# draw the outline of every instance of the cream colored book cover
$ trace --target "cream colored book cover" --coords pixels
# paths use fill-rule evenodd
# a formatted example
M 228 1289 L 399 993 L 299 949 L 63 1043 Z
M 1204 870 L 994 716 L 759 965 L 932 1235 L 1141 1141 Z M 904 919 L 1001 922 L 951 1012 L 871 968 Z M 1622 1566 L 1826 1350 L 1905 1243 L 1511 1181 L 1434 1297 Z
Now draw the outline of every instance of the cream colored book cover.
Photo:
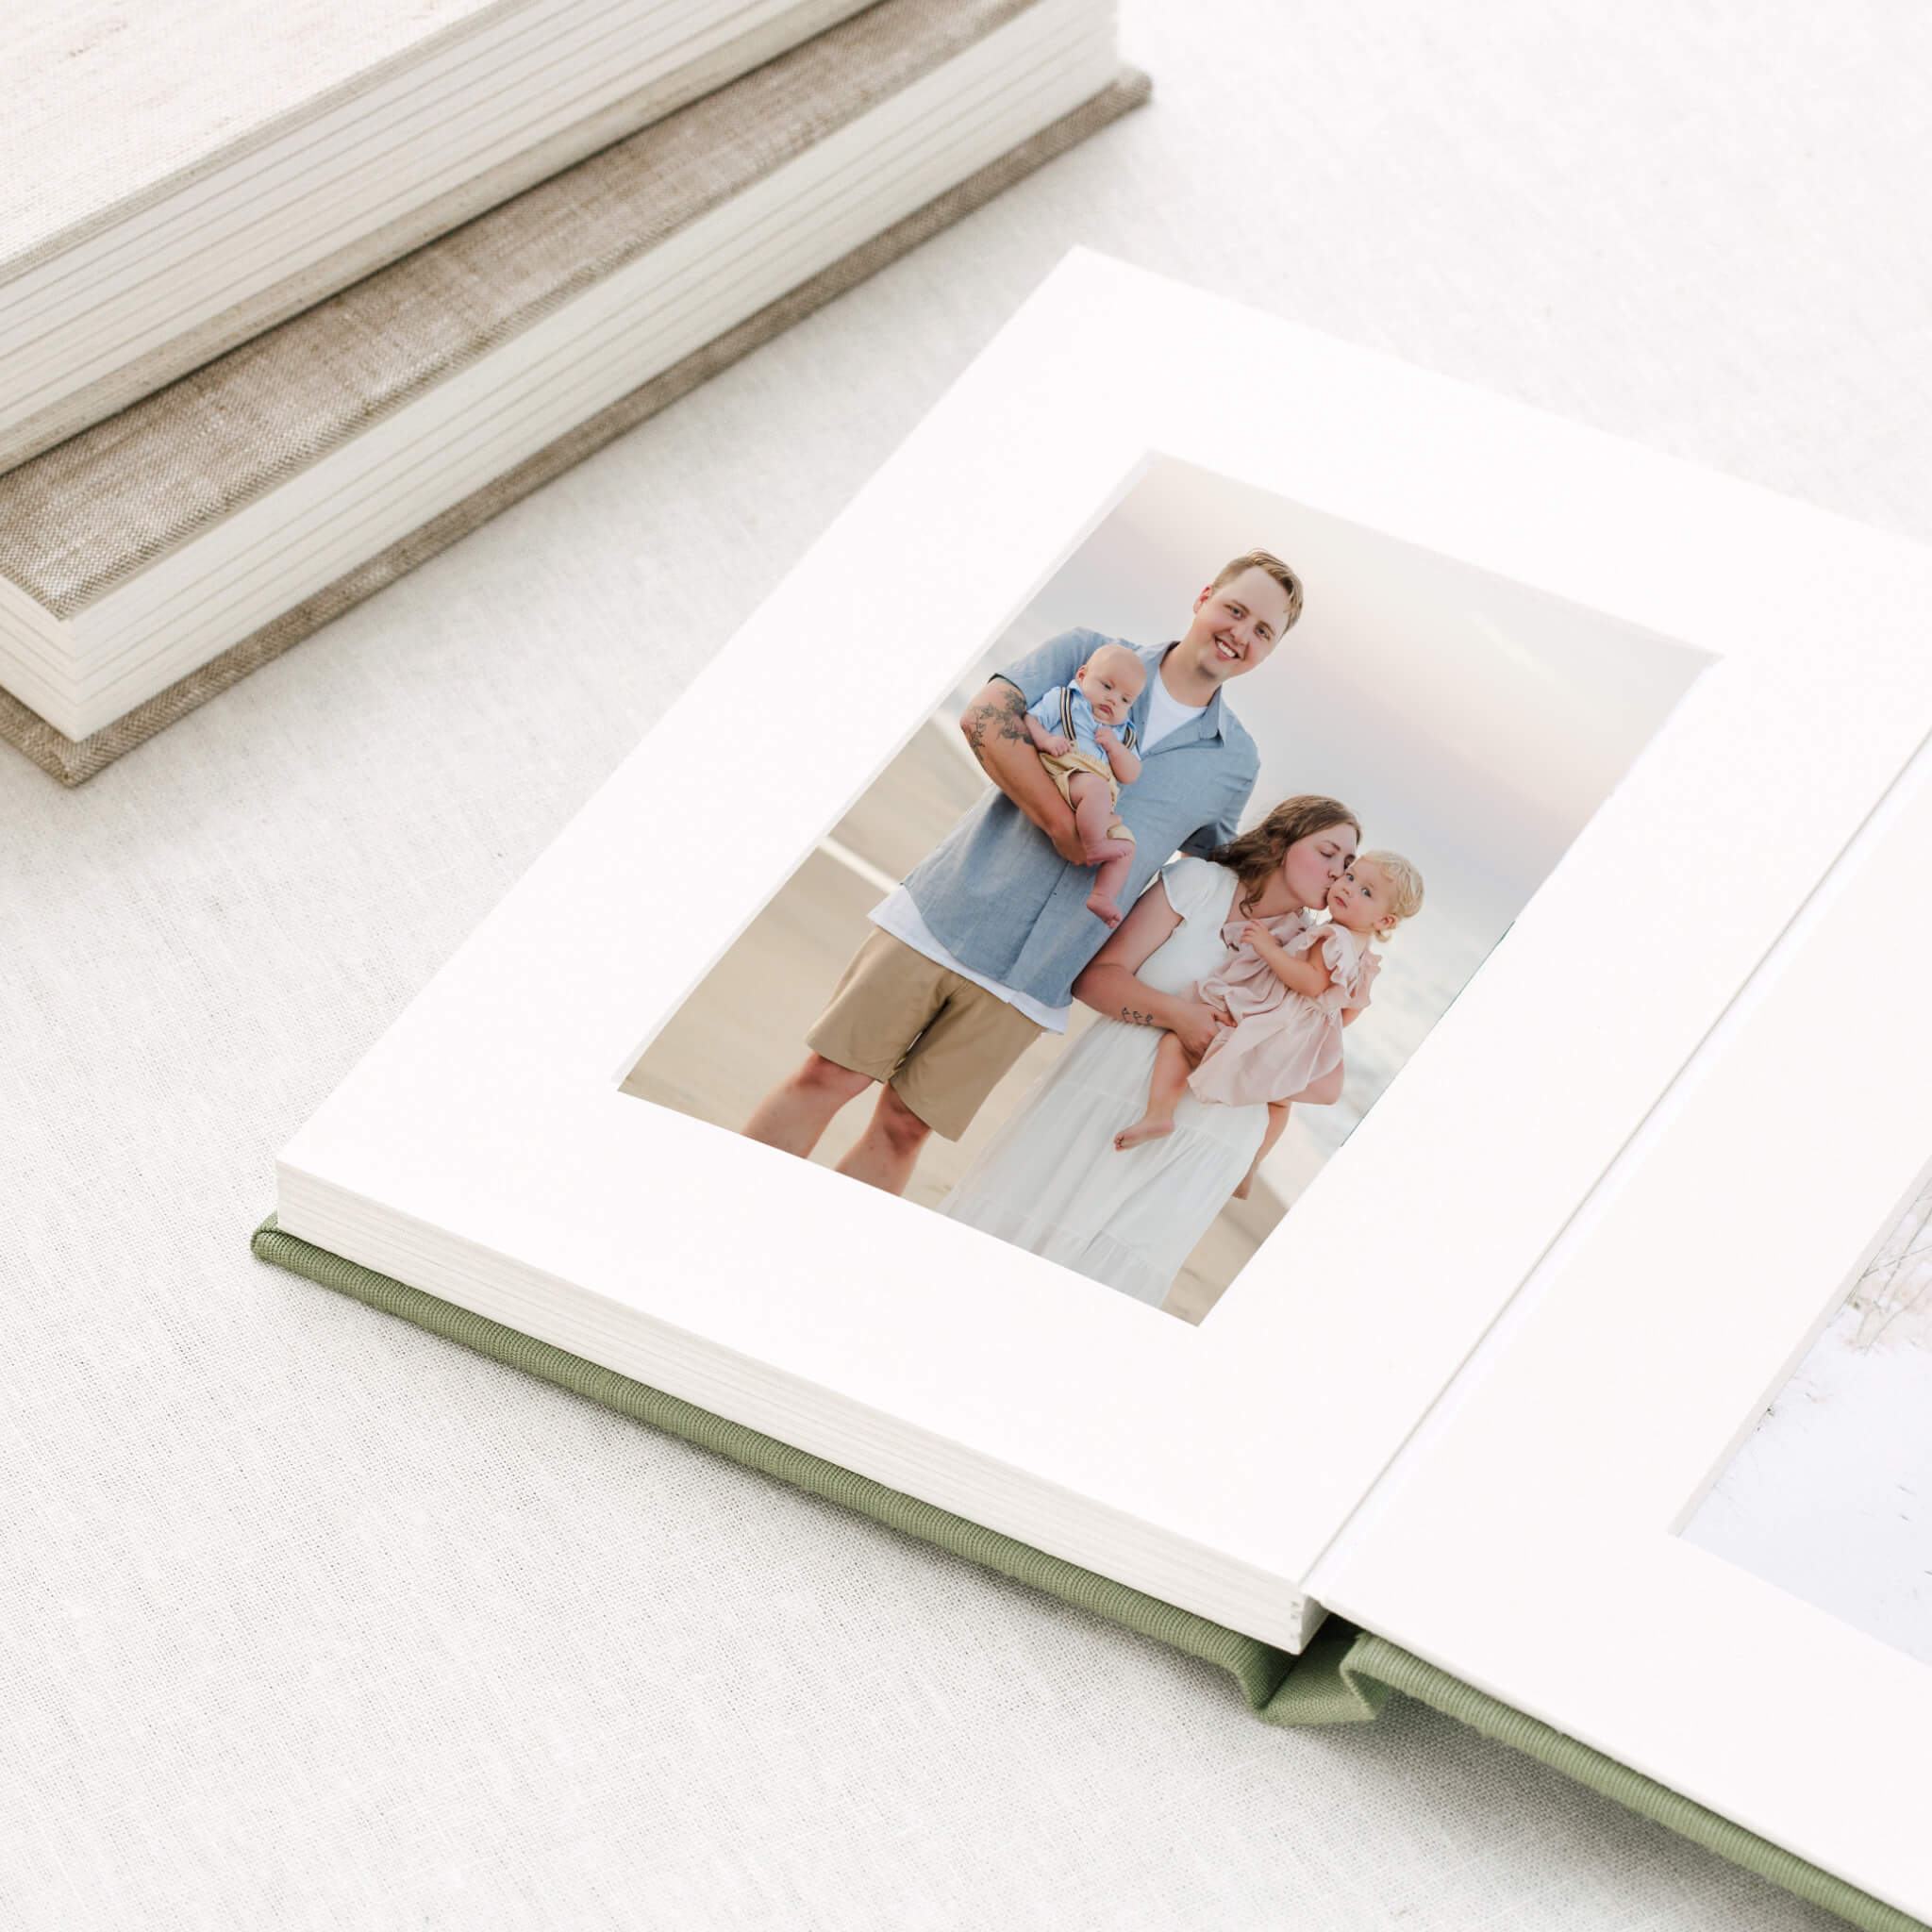
M 1145 97 L 1145 82 L 1118 70 L 1110 12 L 1085 0 L 890 0 L 555 178 L 0 478 L 0 681 L 17 702 L 0 708 L 8 737 L 72 783 L 665 402 Z
M 745 73 L 856 11 L 864 0 L 442 0 L 408 8 L 299 3 L 263 11 L 226 0 L 139 10 L 35 3 L 13 9 L 0 66 L 0 470 L 15 465 L 557 172 Z

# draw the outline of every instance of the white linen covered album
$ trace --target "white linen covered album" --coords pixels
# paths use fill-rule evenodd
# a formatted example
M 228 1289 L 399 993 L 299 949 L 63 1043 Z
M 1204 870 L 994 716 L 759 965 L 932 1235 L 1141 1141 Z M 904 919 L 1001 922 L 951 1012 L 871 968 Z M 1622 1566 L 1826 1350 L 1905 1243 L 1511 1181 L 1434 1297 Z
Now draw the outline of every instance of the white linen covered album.
M 630 424 L 1145 97 L 1145 78 L 1120 70 L 1110 0 L 883 0 L 295 315 L 0 476 L 0 729 L 72 783 Z M 319 220 L 313 195 L 294 229 Z
M 859 9 L 865 0 L 451 0 L 404 9 L 301 0 L 272 11 L 228 0 L 140 10 L 35 0 L 13 10 L 0 69 L 0 469 L 9 468 L 546 177 L 741 75 Z

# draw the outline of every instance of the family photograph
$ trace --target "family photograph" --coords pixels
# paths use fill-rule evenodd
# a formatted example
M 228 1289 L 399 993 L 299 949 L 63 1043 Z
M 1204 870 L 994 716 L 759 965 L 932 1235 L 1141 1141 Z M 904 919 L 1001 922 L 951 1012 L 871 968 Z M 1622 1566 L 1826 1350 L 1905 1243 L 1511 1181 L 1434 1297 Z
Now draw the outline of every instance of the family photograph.
M 934 1210 L 1136 1301 L 1199 1321 L 1411 1053 L 1700 667 L 1680 648 L 1634 639 L 1628 656 L 1593 640 L 1581 661 L 1559 615 L 1496 586 L 1445 581 L 1457 567 L 1414 556 L 1176 465 L 1156 465 L 913 739 L 645 1053 L 625 1090 Z M 1208 545 L 1287 527 L 1293 542 Z
M 1160 1303 L 1191 1249 L 1252 1174 L 1292 1106 L 1331 1104 L 1342 1090 L 1342 1026 L 1369 1006 L 1379 941 L 1421 907 L 1421 875 L 1406 858 L 1361 853 L 1361 824 L 1344 804 L 1313 795 L 1281 800 L 1245 835 L 1237 832 L 1259 771 L 1256 748 L 1225 695 L 1241 676 L 1262 675 L 1302 611 L 1302 586 L 1283 560 L 1259 549 L 1226 561 L 1199 591 L 1180 640 L 1144 648 L 1079 629 L 1053 639 L 988 682 L 961 714 L 960 729 L 991 784 L 986 795 L 884 904 L 806 1040 L 807 1056 L 745 1123 L 747 1137 L 807 1156 L 840 1108 L 873 1092 L 871 1120 L 838 1171 L 900 1193 L 931 1134 L 957 1141 L 995 1085 L 1040 1033 L 1063 1033 L 1075 998 L 1099 1015 L 941 1205 L 941 1210 L 1143 1301 Z

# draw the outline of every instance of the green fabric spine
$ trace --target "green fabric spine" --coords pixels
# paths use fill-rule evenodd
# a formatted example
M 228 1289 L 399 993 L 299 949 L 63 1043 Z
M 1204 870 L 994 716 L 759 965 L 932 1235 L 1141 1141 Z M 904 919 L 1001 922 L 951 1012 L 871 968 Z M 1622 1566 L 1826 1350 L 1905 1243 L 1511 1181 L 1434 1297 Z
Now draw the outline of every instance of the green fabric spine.
M 1374 1719 L 1392 1690 L 1424 1703 L 1869 1932 L 1928 1932 L 1926 1925 L 1605 1755 L 1495 1699 L 1381 1638 L 1331 1617 L 1298 1657 L 1027 1545 L 289 1235 L 270 1216 L 253 1235 L 257 1257 L 816 1495 L 820 1495 L 1224 1670 L 1262 1720 L 1288 1727 Z
M 1486 1736 L 1523 1752 L 1575 1780 L 1869 1932 L 1927 1932 L 1924 1923 L 1854 1887 L 1636 1771 L 1461 1681 L 1399 1647 L 1367 1632 L 1357 1632 L 1341 1663 L 1342 1672 L 1419 1700 Z

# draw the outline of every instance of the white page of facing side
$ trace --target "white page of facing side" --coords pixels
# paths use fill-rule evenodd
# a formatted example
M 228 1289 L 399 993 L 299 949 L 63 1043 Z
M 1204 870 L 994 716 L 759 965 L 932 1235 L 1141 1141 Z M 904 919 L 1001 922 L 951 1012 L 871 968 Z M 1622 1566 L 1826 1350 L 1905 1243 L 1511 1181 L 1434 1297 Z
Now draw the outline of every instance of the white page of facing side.
M 1302 1579 L 1932 726 L 1932 673 L 1919 637 L 1932 567 L 1908 545 L 1082 252 L 1061 265 L 283 1154 L 278 1210 L 289 1231 L 1220 1622 L 1292 1647 L 1307 1624 Z M 1391 570 L 1426 551 L 1710 653 L 1715 658 L 1394 1083 L 1198 1329 L 928 1211 L 617 1091 L 643 1047 L 791 873 L 1125 489 L 1151 451 L 1240 480 L 1297 503 L 1386 539 Z M 743 753 L 785 770 L 793 849 L 720 835 L 709 721 L 730 714 Z M 1680 964 L 1666 979 L 1642 951 L 1603 941 L 1651 922 Z M 783 716 L 744 715 L 734 695 L 748 687 L 797 693 Z M 1688 869 L 1701 881 L 1695 908 L 1662 889 Z M 1292 632 L 1260 675 L 1293 675 Z
M 1925 1822 L 1932 1667 L 1683 1539 L 1676 1532 L 1784 1384 L 1932 1160 L 1932 747 L 1921 754 L 1642 1130 L 1311 1579 L 1324 1604 L 1909 1913 L 1932 1920 L 1932 1838 Z

